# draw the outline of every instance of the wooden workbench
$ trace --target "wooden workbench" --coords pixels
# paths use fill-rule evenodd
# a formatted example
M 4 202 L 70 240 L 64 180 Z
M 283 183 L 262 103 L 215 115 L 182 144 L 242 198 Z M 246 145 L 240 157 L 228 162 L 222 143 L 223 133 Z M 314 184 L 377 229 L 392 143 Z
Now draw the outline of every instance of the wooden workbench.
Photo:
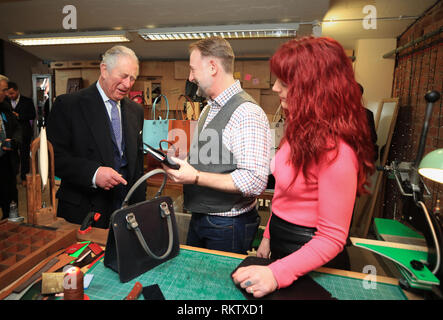
M 182 245 L 181 248 L 184 252 L 196 252 L 197 255 L 208 254 L 218 256 L 222 259 L 226 257 L 234 259 L 233 263 L 237 265 L 247 256 L 232 253 L 198 248 Z M 340 270 L 328 268 L 319 268 L 314 272 L 321 274 L 336 276 L 336 280 L 343 276 L 343 279 L 357 279 L 364 280 L 368 278 L 368 274 L 350 271 Z M 91 232 L 86 235 L 78 235 L 77 241 L 89 240 L 98 243 L 102 245 L 106 244 L 108 230 L 94 228 Z M 377 276 L 375 281 L 380 284 L 386 284 L 398 286 L 398 280 L 393 278 Z M 78 225 L 68 223 L 62 219 L 59 219 L 53 226 L 63 229 L 78 229 Z M 184 267 L 182 269 L 174 267 L 168 272 L 174 272 L 176 277 L 185 276 L 182 271 Z M 409 292 L 403 291 L 408 299 L 420 299 L 420 297 Z M 110 274 L 116 276 L 114 272 L 109 270 Z M 206 258 L 199 257 L 205 261 L 209 261 Z M 186 296 L 180 299 L 187 299 Z M 155 279 L 159 279 L 157 275 Z M 212 271 L 217 272 L 217 269 Z M 230 276 L 228 273 L 226 276 Z M 96 282 L 100 280 L 96 280 Z

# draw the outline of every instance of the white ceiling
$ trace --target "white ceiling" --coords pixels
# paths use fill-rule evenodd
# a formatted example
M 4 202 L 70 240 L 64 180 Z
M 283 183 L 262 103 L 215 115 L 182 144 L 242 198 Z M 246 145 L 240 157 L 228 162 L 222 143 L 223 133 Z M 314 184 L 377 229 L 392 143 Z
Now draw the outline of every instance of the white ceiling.
M 335 38 L 347 49 L 354 49 L 356 39 L 377 38 L 396 38 L 425 11 L 438 0 L 277 0 L 129 0 L 0 0 L 0 38 L 8 42 L 8 36 L 23 33 L 27 34 L 65 32 L 62 22 L 65 15 L 62 10 L 65 5 L 74 5 L 77 10 L 77 31 L 91 31 L 120 29 L 129 31 L 132 41 L 126 45 L 132 48 L 142 60 L 151 59 L 187 59 L 187 48 L 190 41 L 151 42 L 141 39 L 135 31 L 142 28 L 203 25 L 296 22 L 301 23 L 299 36 L 311 34 L 311 22 L 335 19 L 335 23 L 322 23 L 323 35 Z M 109 48 L 111 44 L 95 45 L 76 45 L 24 47 L 25 50 L 44 60 L 97 60 L 102 52 Z M 252 56 L 269 57 L 285 39 L 262 39 L 260 40 L 230 40 L 237 57 L 245 57 Z M 361 19 L 366 15 L 362 9 L 367 5 L 373 5 L 377 11 L 377 30 L 364 30 Z

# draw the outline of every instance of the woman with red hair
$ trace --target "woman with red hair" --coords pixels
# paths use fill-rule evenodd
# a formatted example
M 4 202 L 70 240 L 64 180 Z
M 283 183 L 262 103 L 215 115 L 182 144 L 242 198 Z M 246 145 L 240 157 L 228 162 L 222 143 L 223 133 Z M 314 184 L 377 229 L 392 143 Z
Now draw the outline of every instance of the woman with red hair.
M 333 39 L 308 37 L 288 41 L 282 45 L 270 60 L 271 71 L 277 78 L 272 90 L 278 93 L 285 113 L 285 133 L 279 149 L 271 163 L 271 169 L 276 181 L 271 216 L 266 227 L 262 241 L 257 251 L 257 257 L 276 259 L 267 266 L 251 266 L 240 268 L 233 274 L 233 281 L 256 297 L 261 297 L 283 287 L 287 287 L 300 277 L 321 266 L 335 262 L 346 244 L 356 195 L 366 193 L 367 178 L 374 170 L 371 138 L 365 111 L 361 101 L 361 92 L 355 79 L 351 63 L 340 44 Z

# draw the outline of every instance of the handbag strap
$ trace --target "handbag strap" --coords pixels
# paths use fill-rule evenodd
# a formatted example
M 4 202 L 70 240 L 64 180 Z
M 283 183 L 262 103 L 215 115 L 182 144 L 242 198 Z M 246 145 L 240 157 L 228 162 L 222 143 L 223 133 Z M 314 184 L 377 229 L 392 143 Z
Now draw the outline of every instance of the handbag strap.
M 166 184 L 167 176 L 166 172 L 164 170 L 160 169 L 155 169 L 150 171 L 138 179 L 131 188 L 128 192 L 123 202 L 122 207 L 127 207 L 130 198 L 139 185 L 152 176 L 156 175 L 157 174 L 162 173 L 164 176 L 162 183 L 158 191 L 154 197 L 155 198 L 161 195 Z
M 159 146 L 161 151 L 165 151 L 164 150 L 162 147 L 162 143 L 167 143 L 168 145 L 167 149 L 166 150 L 167 153 L 170 147 L 174 150 L 173 151 L 175 156 L 177 154 L 177 150 L 174 144 L 174 141 L 166 140 L 167 139 L 163 139 L 159 141 Z
M 151 251 L 144 238 L 138 226 L 138 224 L 133 213 L 126 214 L 126 218 L 128 225 L 128 227 L 134 231 L 142 247 L 147 255 L 157 260 L 161 260 L 167 257 L 171 253 L 173 246 L 173 229 L 171 215 L 168 205 L 165 201 L 160 204 L 161 217 L 167 219 L 168 233 L 168 247 L 166 251 L 162 256 L 158 256 Z
M 155 99 L 153 103 L 152 109 L 153 117 L 152 119 L 155 120 L 155 112 L 156 104 L 159 98 L 164 97 L 166 104 L 167 111 L 165 120 L 167 120 L 169 115 L 169 105 L 167 97 L 163 94 L 159 94 Z

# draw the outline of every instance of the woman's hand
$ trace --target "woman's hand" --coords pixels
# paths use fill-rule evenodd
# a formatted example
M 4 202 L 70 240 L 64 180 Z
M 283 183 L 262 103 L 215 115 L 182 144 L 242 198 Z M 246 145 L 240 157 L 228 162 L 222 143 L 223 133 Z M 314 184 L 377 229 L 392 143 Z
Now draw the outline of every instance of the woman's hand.
M 278 284 L 270 268 L 266 266 L 260 266 L 254 265 L 252 266 L 242 267 L 237 270 L 232 276 L 234 283 L 240 284 L 240 287 L 246 290 L 246 292 L 253 294 L 254 298 L 259 298 L 264 296 L 274 291 L 278 288 Z
M 257 250 L 257 257 L 264 258 L 269 258 L 270 256 L 270 239 L 263 237 L 261 242 Z

